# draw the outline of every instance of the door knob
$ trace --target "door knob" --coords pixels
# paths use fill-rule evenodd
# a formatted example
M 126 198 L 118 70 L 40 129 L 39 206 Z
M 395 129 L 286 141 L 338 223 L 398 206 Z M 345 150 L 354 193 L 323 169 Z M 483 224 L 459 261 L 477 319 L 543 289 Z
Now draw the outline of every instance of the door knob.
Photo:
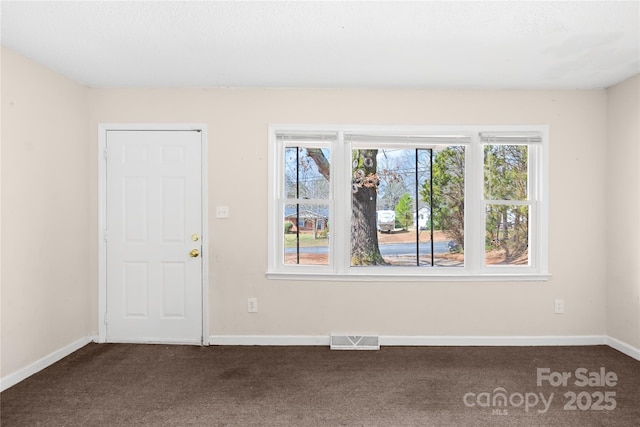
M 194 249 L 189 252 L 190 257 L 197 257 L 199 256 L 199 252 L 198 249 Z

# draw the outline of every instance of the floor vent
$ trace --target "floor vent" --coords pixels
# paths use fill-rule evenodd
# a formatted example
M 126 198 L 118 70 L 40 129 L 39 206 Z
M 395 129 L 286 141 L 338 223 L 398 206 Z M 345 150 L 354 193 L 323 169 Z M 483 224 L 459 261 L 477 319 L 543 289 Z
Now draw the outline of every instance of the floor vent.
M 379 350 L 380 348 L 378 336 L 348 335 L 331 335 L 330 340 L 330 348 L 333 350 Z

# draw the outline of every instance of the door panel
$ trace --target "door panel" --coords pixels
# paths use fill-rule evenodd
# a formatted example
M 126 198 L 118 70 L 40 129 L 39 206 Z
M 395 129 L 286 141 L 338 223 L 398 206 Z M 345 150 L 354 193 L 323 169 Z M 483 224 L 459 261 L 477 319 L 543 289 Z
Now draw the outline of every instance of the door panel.
M 194 242 L 192 235 L 202 236 L 202 206 L 201 133 L 196 131 L 107 131 L 107 200 L 106 204 L 107 244 L 107 342 L 157 342 L 200 343 L 202 339 L 202 257 L 189 255 L 193 248 L 201 252 L 201 238 Z

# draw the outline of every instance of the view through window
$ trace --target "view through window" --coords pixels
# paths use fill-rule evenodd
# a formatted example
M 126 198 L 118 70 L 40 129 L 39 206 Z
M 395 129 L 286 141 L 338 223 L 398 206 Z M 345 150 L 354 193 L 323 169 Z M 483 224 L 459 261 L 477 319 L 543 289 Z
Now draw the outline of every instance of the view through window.
M 448 146 L 408 149 L 381 148 L 352 150 L 352 167 L 351 266 L 381 265 L 400 266 L 464 266 L 464 187 L 465 151 L 464 146 Z
M 446 270 L 459 274 L 490 271 L 500 274 L 494 267 L 506 267 L 533 272 L 546 270 L 546 262 L 540 255 L 545 242 L 546 210 L 540 199 L 545 177 L 540 173 L 543 156 L 543 131 L 522 130 L 517 132 L 469 130 L 462 132 L 392 132 L 275 130 L 274 137 L 272 188 L 277 189 L 272 199 L 278 232 L 270 231 L 272 270 L 288 271 L 306 267 L 305 272 L 365 273 L 418 270 L 424 275 L 437 270 L 441 275 Z

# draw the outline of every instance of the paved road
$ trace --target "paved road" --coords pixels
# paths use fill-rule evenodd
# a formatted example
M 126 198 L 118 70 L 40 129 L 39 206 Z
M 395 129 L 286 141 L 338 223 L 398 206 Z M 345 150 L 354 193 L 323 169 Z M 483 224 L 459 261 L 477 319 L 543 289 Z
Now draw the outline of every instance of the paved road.
M 381 254 L 394 256 L 412 254 L 416 253 L 416 243 L 398 243 L 396 244 L 384 244 L 379 246 Z M 449 253 L 448 242 L 434 242 L 434 253 Z M 419 250 L 420 254 L 431 254 L 431 242 L 425 242 L 419 244 Z

